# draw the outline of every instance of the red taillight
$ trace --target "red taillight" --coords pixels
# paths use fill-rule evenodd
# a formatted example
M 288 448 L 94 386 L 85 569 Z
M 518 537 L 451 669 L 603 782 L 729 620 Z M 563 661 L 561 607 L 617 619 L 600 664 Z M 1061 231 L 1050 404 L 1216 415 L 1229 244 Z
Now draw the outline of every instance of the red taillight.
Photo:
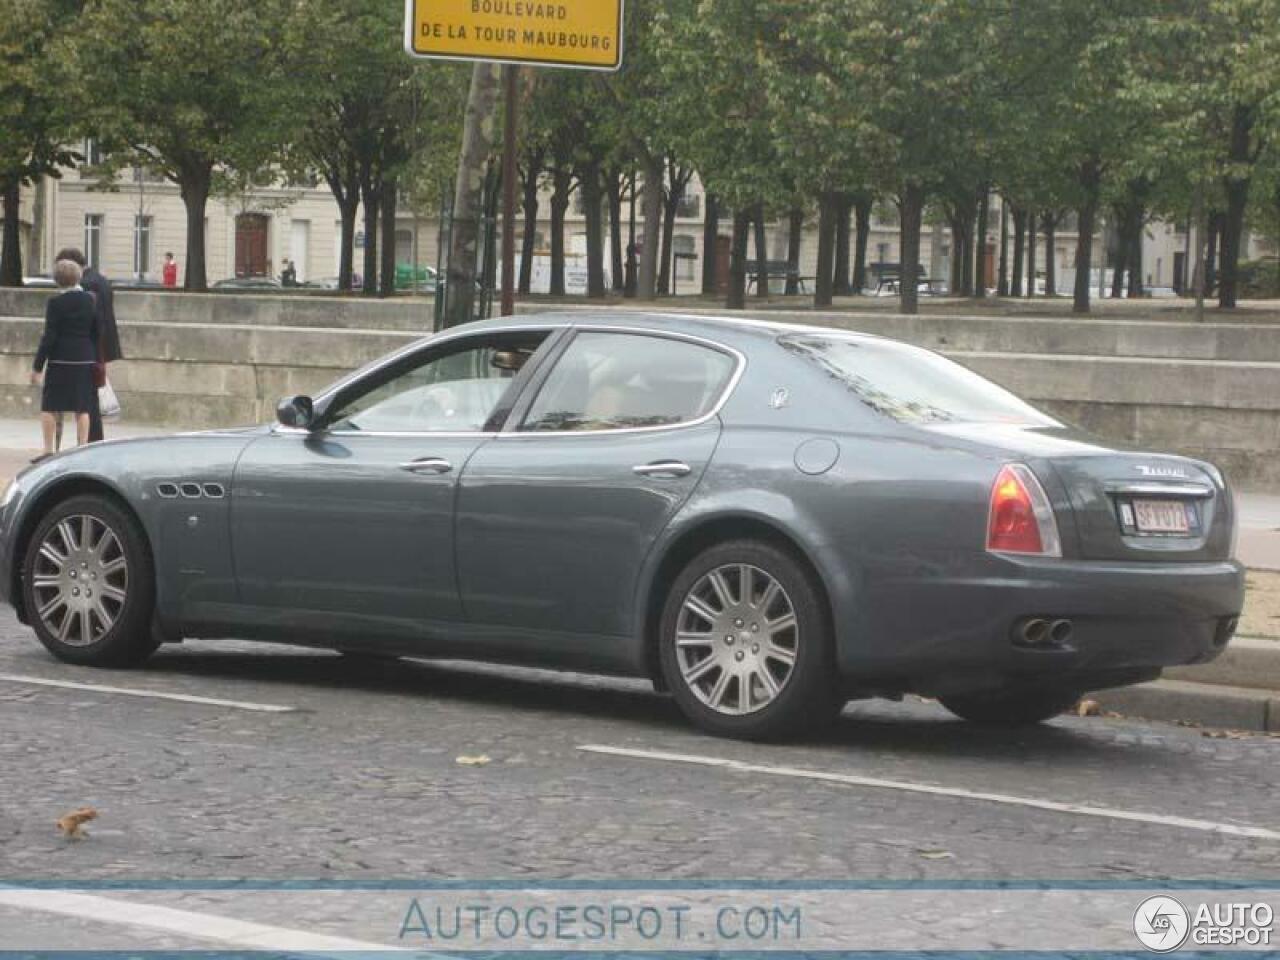
M 1055 556 L 1061 555 L 1056 522 L 1048 499 L 1034 474 L 1025 465 L 1010 464 L 1003 467 L 997 477 L 991 493 L 987 543 L 987 550 L 995 552 Z

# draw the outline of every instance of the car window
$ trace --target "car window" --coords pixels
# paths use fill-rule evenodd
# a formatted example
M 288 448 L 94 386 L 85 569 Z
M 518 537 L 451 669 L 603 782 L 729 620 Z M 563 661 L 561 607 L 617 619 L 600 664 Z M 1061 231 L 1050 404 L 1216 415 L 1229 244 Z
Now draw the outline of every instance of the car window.
M 686 341 L 651 335 L 585 332 L 578 334 L 556 364 L 523 421 L 521 429 L 527 431 L 605 430 L 670 425 L 697 419 L 711 411 L 727 386 L 737 361 L 725 352 Z
M 406 369 L 402 368 L 371 383 L 370 387 L 345 399 L 330 421 L 330 430 L 373 432 L 482 432 L 516 376 L 547 336 L 543 331 L 472 339 L 445 353 L 429 351 L 426 359 Z
M 983 422 L 1059 426 L 1055 421 L 1007 391 L 958 364 L 932 352 L 892 341 L 819 334 L 787 335 L 777 341 L 786 349 L 808 360 L 875 411 L 906 423 Z

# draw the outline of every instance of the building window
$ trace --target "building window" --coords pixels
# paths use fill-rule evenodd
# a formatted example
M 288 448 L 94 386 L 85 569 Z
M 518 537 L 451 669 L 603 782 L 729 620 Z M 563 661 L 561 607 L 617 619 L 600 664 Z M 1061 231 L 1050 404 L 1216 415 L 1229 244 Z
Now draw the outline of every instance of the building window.
M 151 265 L 152 216 L 135 215 L 134 232 L 134 273 L 137 278 L 142 279 L 149 273 Z
M 701 217 L 701 201 L 702 199 L 700 195 L 692 195 L 686 191 L 677 202 L 676 213 L 677 217 L 681 218 L 696 219 Z
M 102 232 L 104 216 L 100 214 L 85 214 L 84 251 L 88 265 L 96 268 L 100 266 L 102 249 Z
M 83 144 L 84 166 L 91 168 L 100 166 L 104 160 L 104 155 L 98 142 L 95 138 L 86 138 Z

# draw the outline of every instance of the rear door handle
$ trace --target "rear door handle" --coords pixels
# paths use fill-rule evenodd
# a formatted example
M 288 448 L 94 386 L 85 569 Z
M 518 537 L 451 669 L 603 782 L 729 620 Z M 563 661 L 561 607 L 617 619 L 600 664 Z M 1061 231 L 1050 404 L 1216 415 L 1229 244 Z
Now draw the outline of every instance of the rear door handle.
M 451 463 L 445 459 L 433 457 L 426 457 L 400 464 L 400 469 L 417 474 L 432 475 L 441 475 L 451 472 L 453 468 Z
M 664 461 L 657 461 L 647 464 L 634 466 L 633 471 L 636 475 L 648 477 L 658 477 L 675 478 L 687 476 L 692 472 L 692 468 L 687 464 L 679 461 L 668 460 Z

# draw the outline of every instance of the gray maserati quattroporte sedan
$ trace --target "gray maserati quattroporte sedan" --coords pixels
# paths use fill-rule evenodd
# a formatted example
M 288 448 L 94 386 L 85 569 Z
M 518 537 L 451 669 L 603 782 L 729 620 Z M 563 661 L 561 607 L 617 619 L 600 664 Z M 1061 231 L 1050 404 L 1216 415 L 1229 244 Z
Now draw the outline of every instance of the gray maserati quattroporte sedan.
M 922 693 L 973 721 L 1026 724 L 1053 716 L 1087 690 L 1151 680 L 1166 666 L 1209 661 L 1230 641 L 1243 600 L 1243 570 L 1235 558 L 1232 494 L 1213 465 L 1177 456 L 1119 450 L 1077 433 L 961 366 L 928 351 L 874 336 L 718 317 L 573 313 L 477 323 L 417 342 L 310 397 L 283 401 L 276 425 L 114 442 L 63 453 L 23 472 L 6 491 L 0 511 L 0 589 L 53 655 L 72 664 L 125 667 L 180 638 L 239 637 L 335 648 L 350 653 L 506 661 L 651 678 L 697 725 L 725 736 L 774 737 L 829 719 L 850 698 Z

